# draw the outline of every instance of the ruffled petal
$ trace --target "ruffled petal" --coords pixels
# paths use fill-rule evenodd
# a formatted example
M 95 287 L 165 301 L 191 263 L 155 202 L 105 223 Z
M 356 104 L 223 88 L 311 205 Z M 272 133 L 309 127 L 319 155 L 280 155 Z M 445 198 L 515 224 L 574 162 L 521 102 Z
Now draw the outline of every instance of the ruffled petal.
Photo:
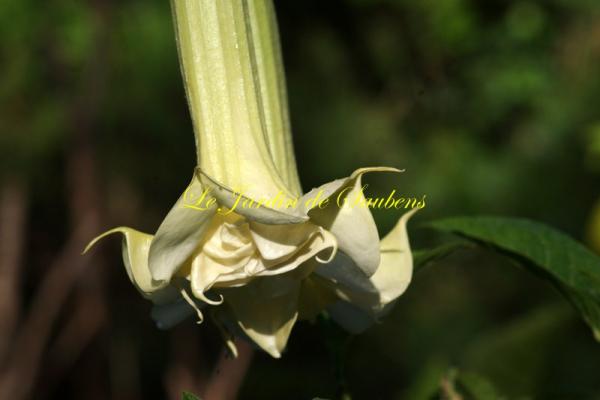
M 296 251 L 322 229 L 319 226 L 309 223 L 286 225 L 268 225 L 255 222 L 250 222 L 250 229 L 252 238 L 263 260 L 274 262 L 286 258 Z
M 238 287 L 248 283 L 255 278 L 268 276 L 279 275 L 291 272 L 307 261 L 316 257 L 321 253 L 329 252 L 325 257 L 330 257 L 335 253 L 337 245 L 335 237 L 321 228 L 317 229 L 307 240 L 285 259 L 279 259 L 275 262 L 270 262 L 262 259 L 258 253 L 246 260 L 243 266 L 237 263 L 233 269 L 231 262 L 227 263 L 209 256 L 203 251 L 198 254 L 192 262 L 191 274 L 190 278 L 192 291 L 195 296 L 202 299 L 205 292 L 212 288 Z

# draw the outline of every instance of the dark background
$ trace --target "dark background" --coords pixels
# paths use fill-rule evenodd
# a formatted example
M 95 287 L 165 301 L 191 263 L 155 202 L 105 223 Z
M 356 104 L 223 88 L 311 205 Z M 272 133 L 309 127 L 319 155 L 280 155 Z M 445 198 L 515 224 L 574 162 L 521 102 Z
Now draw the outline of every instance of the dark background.
M 93 236 L 113 226 L 126 225 L 152 233 L 187 184 L 196 161 L 193 136 L 179 71 L 169 5 L 166 0 L 85 1 L 81 0 L 4 0 L 0 8 L 0 386 L 12 382 L 34 399 L 163 399 L 202 385 L 221 348 L 220 336 L 208 322 L 198 327 L 190 320 L 168 333 L 157 330 L 149 316 L 150 304 L 142 299 L 127 279 L 116 239 L 82 258 L 79 252 Z M 394 190 L 418 197 L 427 195 L 427 207 L 410 224 L 411 242 L 416 249 L 437 243 L 441 238 L 418 225 L 442 216 L 486 214 L 526 217 L 549 224 L 600 250 L 600 3 L 596 0 L 513 1 L 509 0 L 371 0 L 283 1 L 276 1 L 287 78 L 295 148 L 304 190 L 350 173 L 358 167 L 384 165 L 406 168 L 405 174 L 368 180 L 376 194 Z M 483 374 L 509 398 L 570 399 L 600 399 L 600 346 L 564 300 L 550 286 L 498 256 L 482 251 L 461 252 L 420 272 L 392 313 L 380 324 L 352 340 L 345 357 L 346 379 L 354 399 L 424 399 L 450 366 Z M 307 323 L 298 323 L 282 360 L 258 353 L 242 388 L 243 399 L 306 399 L 335 396 L 339 382 L 323 328 Z M 382 211 L 375 213 L 382 235 L 396 222 L 400 212 Z

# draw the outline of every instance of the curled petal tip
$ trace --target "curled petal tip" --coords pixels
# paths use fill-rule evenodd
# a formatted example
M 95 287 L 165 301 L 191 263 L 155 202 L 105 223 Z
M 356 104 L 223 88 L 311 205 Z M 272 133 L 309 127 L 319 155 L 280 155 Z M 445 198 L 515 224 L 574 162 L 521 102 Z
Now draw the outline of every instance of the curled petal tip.
M 196 311 L 198 318 L 197 324 L 201 324 L 204 320 L 204 317 L 201 311 L 196 304 L 193 299 L 192 299 L 184 288 L 180 288 L 180 292 L 182 296 L 189 305 Z
M 208 304 L 213 305 L 220 305 L 224 302 L 224 298 L 223 295 L 219 294 L 219 299 L 217 300 L 213 300 L 208 298 L 203 291 L 201 291 L 195 290 L 197 291 L 193 291 L 195 296 L 202 301 Z
M 356 170 L 352 173 L 351 178 L 355 178 L 363 174 L 373 172 L 393 172 L 400 173 L 405 172 L 405 169 L 400 169 L 393 167 L 364 167 Z
M 327 259 L 323 259 L 317 255 L 318 256 L 315 256 L 316 261 L 322 264 L 327 264 L 331 262 L 336 257 L 338 250 L 338 244 L 334 237 L 333 244 L 333 246 L 330 254 L 328 258 Z
M 86 246 L 82 252 L 81 255 L 85 255 L 92 247 L 102 239 L 105 237 L 114 233 L 121 232 L 125 228 L 121 227 L 117 227 L 107 231 L 99 235 L 90 241 Z
M 382 167 L 381 172 L 393 172 L 402 173 L 406 171 L 406 169 L 402 169 L 394 167 Z

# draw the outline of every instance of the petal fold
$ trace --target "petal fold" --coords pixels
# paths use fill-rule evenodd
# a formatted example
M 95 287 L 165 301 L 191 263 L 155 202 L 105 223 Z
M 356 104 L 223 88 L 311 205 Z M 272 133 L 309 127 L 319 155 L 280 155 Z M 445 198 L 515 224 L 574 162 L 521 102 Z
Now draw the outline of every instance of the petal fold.
M 250 338 L 261 348 L 275 358 L 280 358 L 281 354 L 287 343 L 289 336 L 298 316 L 297 306 L 300 287 L 300 282 L 296 282 L 294 286 L 283 294 L 274 297 L 272 287 L 277 287 L 279 277 L 272 277 L 255 281 L 243 287 L 229 290 L 224 290 L 223 293 L 241 329 Z
M 154 280 L 168 282 L 190 256 L 199 244 L 215 213 L 217 206 L 214 201 L 210 202 L 210 197 L 194 173 L 191 183 L 172 208 L 159 227 L 150 245 L 148 265 Z
M 329 253 L 335 252 L 337 245 L 335 237 L 327 231 L 317 227 L 316 231 L 306 238 L 304 243 L 298 246 L 284 258 L 271 261 L 263 259 L 257 250 L 252 254 L 238 253 L 236 258 L 218 258 L 214 256 L 220 252 L 216 248 L 222 245 L 218 232 L 206 242 L 205 249 L 210 247 L 211 251 L 201 251 L 192 261 L 190 280 L 192 291 L 196 297 L 203 298 L 205 292 L 212 288 L 240 287 L 259 277 L 264 277 L 284 274 L 292 272 L 306 262 L 314 258 L 319 254 L 329 250 Z M 232 252 L 223 252 L 223 255 L 231 256 Z
M 263 260 L 274 262 L 283 259 L 296 252 L 298 248 L 302 246 L 314 235 L 319 233 L 321 228 L 309 222 L 301 224 L 283 225 L 268 225 L 255 222 L 250 222 L 250 229 L 252 238 Z
M 395 301 L 406 289 L 411 280 L 413 263 L 406 227 L 406 223 L 419 209 L 415 208 L 402 216 L 394 228 L 385 236 L 380 245 L 381 253 L 381 262 L 376 272 L 369 279 L 359 272 L 350 257 L 340 251 L 332 263 L 321 266 L 316 270 L 317 278 L 326 286 L 335 293 L 341 301 L 327 308 L 334 319 L 349 330 L 357 332 L 365 329 L 369 318 L 374 322 L 380 316 L 384 315 Z
M 247 196 L 244 192 L 244 188 L 231 188 L 206 174 L 200 168 L 196 168 L 196 173 L 203 185 L 210 189 L 211 194 L 216 198 L 219 204 L 228 208 L 245 217 L 249 220 L 271 225 L 284 224 L 295 224 L 307 221 L 310 218 L 300 210 L 292 206 L 288 207 L 283 206 L 275 208 L 264 205 L 258 205 L 261 199 L 254 199 Z M 295 200 L 281 191 L 280 195 L 285 199 L 284 203 Z M 264 197 L 270 194 L 265 192 Z
M 379 237 L 376 225 L 363 193 L 362 175 L 369 172 L 402 172 L 394 168 L 378 167 L 357 169 L 350 177 L 331 182 L 309 192 L 302 199 L 308 199 L 318 196 L 321 190 L 321 198 L 329 198 L 329 203 L 324 208 L 314 207 L 309 211 L 310 218 L 321 226 L 328 230 L 336 236 L 340 250 L 349 256 L 357 267 L 368 277 L 374 274 L 380 262 L 379 243 Z

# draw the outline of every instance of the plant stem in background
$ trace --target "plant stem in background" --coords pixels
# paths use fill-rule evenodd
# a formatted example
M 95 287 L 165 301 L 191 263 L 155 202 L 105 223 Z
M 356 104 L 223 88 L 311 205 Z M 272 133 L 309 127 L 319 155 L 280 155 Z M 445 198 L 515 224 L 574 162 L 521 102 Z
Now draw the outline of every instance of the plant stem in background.
M 25 230 L 27 215 L 27 190 L 22 179 L 16 177 L 6 178 L 0 188 L 0 316 L 0 359 L 4 358 L 12 340 L 14 332 L 19 321 L 20 301 L 20 282 L 23 251 L 25 239 Z
M 232 359 L 227 351 L 223 351 L 215 368 L 205 392 L 203 398 L 210 400 L 233 400 L 237 398 L 237 394 L 252 360 L 254 351 L 250 344 L 245 341 L 241 340 L 236 342 L 238 353 L 237 359 Z

